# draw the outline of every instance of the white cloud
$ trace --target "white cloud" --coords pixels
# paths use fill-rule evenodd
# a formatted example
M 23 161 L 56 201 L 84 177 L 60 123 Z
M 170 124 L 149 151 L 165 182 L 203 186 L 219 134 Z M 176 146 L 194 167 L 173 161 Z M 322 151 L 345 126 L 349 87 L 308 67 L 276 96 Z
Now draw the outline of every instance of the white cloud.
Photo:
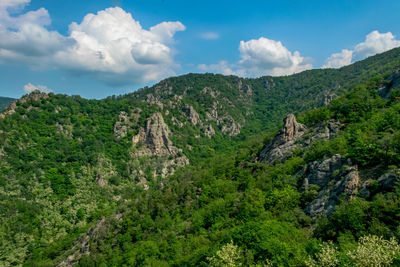
M 24 63 L 33 68 L 56 68 L 79 74 L 85 74 L 97 79 L 102 80 L 109 84 L 141 83 L 162 78 L 174 74 L 173 68 L 177 66 L 173 59 L 174 50 L 170 46 L 176 32 L 185 30 L 185 26 L 180 22 L 163 22 L 152 27 L 148 30 L 142 28 L 139 22 L 134 19 L 131 14 L 118 7 L 105 9 L 95 14 L 87 14 L 80 23 L 72 22 L 69 27 L 69 33 L 67 37 L 55 31 L 50 31 L 45 27 L 51 24 L 50 17 L 47 11 L 43 8 L 20 15 L 11 17 L 8 12 L 10 8 L 24 7 L 31 0 L 0 0 L 0 59 L 1 63 Z
M 200 38 L 207 40 L 214 40 L 219 39 L 219 34 L 215 32 L 204 32 L 200 34 Z
M 337 68 L 348 65 L 355 61 L 364 59 L 364 58 L 378 54 L 400 46 L 400 40 L 396 40 L 394 35 L 390 32 L 384 33 L 380 33 L 375 30 L 367 35 L 365 41 L 360 43 L 355 46 L 353 50 L 349 50 L 345 49 L 340 53 L 334 54 L 329 57 L 326 61 L 326 63 L 321 67 L 326 68 Z
M 288 50 L 281 42 L 261 37 L 262 38 L 246 41 L 240 41 L 239 50 L 241 54 L 241 59 L 239 63 L 245 67 L 248 74 L 256 76 L 263 75 L 287 75 L 313 68 L 311 64 L 306 63 L 304 58 L 300 56 L 300 52 L 296 51 L 293 53 Z
M 28 93 L 35 92 L 33 91 L 38 91 L 46 93 L 49 93 L 53 91 L 47 87 L 43 85 L 34 85 L 31 83 L 29 83 L 24 86 L 24 91 Z
M 364 42 L 360 43 L 355 47 L 354 51 L 353 60 L 359 60 L 371 56 L 375 55 L 375 54 L 384 52 L 394 48 L 400 46 L 400 40 L 396 40 L 394 35 L 390 32 L 380 34 L 378 31 L 374 31 L 366 36 L 366 40 Z
M 327 59 L 325 64 L 321 67 L 324 68 L 339 68 L 343 66 L 348 65 L 351 63 L 353 55 L 353 51 L 347 50 L 348 49 L 343 49 L 341 53 L 337 53 L 333 54 Z
M 245 41 L 240 41 L 239 50 L 241 59 L 236 64 L 231 64 L 225 61 L 218 62 L 220 63 L 208 65 L 202 64 L 198 66 L 199 69 L 205 71 L 212 71 L 228 75 L 233 74 L 241 76 L 253 76 L 274 75 L 272 76 L 287 75 L 297 73 L 312 68 L 312 65 L 308 63 L 306 59 L 300 56 L 300 52 L 296 51 L 293 53 L 288 50 L 281 42 L 261 37 L 262 38 Z

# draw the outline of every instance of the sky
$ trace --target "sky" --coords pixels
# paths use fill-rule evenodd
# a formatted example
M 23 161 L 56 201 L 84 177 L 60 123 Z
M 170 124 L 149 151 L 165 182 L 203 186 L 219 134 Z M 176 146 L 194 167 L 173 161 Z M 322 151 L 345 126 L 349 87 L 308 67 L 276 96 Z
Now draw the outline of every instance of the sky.
M 156 83 L 165 78 L 192 72 L 197 73 L 209 72 L 250 77 L 288 75 L 315 68 L 338 68 L 391 49 L 400 46 L 400 29 L 398 21 L 399 0 L 338 0 L 332 1 L 318 0 L 251 0 L 219 0 L 186 1 L 180 0 L 62 0 L 0 0 L 0 96 L 17 97 L 36 90 L 100 99 L 112 95 L 125 94 Z

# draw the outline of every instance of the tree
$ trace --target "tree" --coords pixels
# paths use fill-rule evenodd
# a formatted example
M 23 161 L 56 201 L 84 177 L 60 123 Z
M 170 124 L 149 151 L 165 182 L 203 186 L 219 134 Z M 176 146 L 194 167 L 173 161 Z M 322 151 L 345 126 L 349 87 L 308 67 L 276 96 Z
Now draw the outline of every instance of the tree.
M 347 253 L 347 254 L 353 261 L 355 266 L 390 266 L 394 260 L 400 256 L 400 246 L 397 241 L 393 237 L 389 240 L 385 240 L 381 237 L 376 236 L 372 235 L 368 235 L 360 238 L 358 245 L 356 249 Z
M 220 250 L 216 252 L 216 256 L 210 257 L 208 259 L 210 263 L 211 266 L 220 267 L 231 267 L 242 266 L 242 264 L 240 261 L 242 253 L 241 249 L 238 246 L 234 245 L 233 241 L 231 239 L 231 242 L 223 246 Z

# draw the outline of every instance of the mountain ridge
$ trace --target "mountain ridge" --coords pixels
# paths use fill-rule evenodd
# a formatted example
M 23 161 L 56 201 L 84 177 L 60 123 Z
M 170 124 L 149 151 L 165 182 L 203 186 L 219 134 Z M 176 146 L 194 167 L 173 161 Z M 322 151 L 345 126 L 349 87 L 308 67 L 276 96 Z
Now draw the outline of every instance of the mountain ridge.
M 210 74 L 190 74 L 166 79 L 155 85 L 123 96 L 112 96 L 102 100 L 88 100 L 80 97 L 35 92 L 25 96 L 8 107 L 0 118 L 0 169 L 1 229 L 0 259 L 9 264 L 36 264 L 46 266 L 59 263 L 88 265 L 107 264 L 151 265 L 161 262 L 165 265 L 204 265 L 221 245 L 233 240 L 246 251 L 249 262 L 260 263 L 268 256 L 277 264 L 285 264 L 278 258 L 286 253 L 282 249 L 275 256 L 268 244 L 278 242 L 264 233 L 265 229 L 274 229 L 273 234 L 287 239 L 288 253 L 295 253 L 295 257 L 287 262 L 297 265 L 305 260 L 306 246 L 318 250 L 308 231 L 314 221 L 302 210 L 319 196 L 313 183 L 302 194 L 297 191 L 301 179 L 313 173 L 304 172 L 301 178 L 295 175 L 306 164 L 339 154 L 364 167 L 380 158 L 397 163 L 396 134 L 389 131 L 388 120 L 392 119 L 393 131 L 397 130 L 396 91 L 392 90 L 390 76 L 400 67 L 400 49 L 395 49 L 340 69 L 312 70 L 285 77 L 264 77 L 252 79 Z M 293 140 L 293 152 L 284 163 L 267 164 L 256 160 L 262 150 L 273 138 L 284 117 L 293 112 L 300 123 L 311 129 L 320 124 L 321 135 L 332 119 L 350 127 L 332 139 L 311 141 L 303 147 Z M 375 124 L 381 128 L 369 129 L 371 138 L 350 128 L 364 128 Z M 336 239 L 336 235 L 324 236 L 321 229 L 333 229 L 331 225 L 319 225 L 320 237 Z M 254 235 L 271 240 L 260 245 L 252 239 Z M 378 90 L 388 88 L 389 99 L 380 98 Z M 387 144 L 376 141 L 378 135 L 386 135 Z M 373 197 L 379 190 L 365 186 Z M 336 188 L 326 187 L 327 192 L 342 192 Z M 293 240 L 282 232 L 291 233 L 299 239 Z M 328 173 L 331 181 L 336 174 L 335 169 Z M 302 244 L 299 249 L 292 241 Z M 375 142 L 380 146 L 370 146 Z
M 11 102 L 15 101 L 15 99 L 7 97 L 1 97 L 0 95 L 0 112 L 2 112 Z

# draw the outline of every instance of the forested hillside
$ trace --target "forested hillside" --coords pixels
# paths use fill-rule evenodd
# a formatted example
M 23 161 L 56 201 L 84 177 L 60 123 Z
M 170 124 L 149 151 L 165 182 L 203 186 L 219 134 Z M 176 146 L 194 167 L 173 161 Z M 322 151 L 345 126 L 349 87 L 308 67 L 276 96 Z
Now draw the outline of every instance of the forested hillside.
M 0 261 L 6 265 L 47 266 L 77 264 L 83 266 L 238 266 L 242 265 L 321 266 L 327 257 L 340 266 L 357 265 L 370 259 L 360 252 L 365 246 L 382 246 L 382 253 L 389 252 L 385 262 L 397 262 L 400 251 L 395 239 L 399 240 L 399 203 L 397 184 L 399 179 L 400 143 L 399 86 L 400 49 L 393 50 L 340 69 L 312 70 L 289 76 L 251 79 L 209 74 L 191 74 L 167 79 L 155 85 L 124 96 L 113 96 L 103 100 L 87 100 L 80 97 L 33 92 L 10 105 L 0 116 Z

